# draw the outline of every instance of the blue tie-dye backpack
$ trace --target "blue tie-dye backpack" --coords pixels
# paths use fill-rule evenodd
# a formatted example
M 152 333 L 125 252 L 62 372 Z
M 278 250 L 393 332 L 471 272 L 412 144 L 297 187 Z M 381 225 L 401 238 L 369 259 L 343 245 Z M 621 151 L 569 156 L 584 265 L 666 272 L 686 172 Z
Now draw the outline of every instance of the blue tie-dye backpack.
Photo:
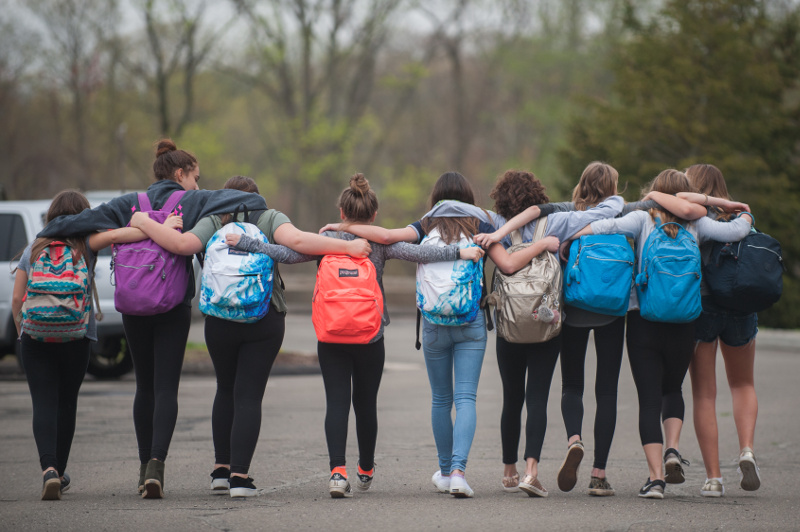
M 268 244 L 269 240 L 255 224 L 247 222 L 231 222 L 219 229 L 207 243 L 203 268 L 199 309 L 204 314 L 231 321 L 245 323 L 253 323 L 263 318 L 268 313 L 273 287 L 274 263 L 268 255 L 237 250 L 229 247 L 225 241 L 225 235 L 233 233 L 246 235 Z M 271 210 L 269 225 L 273 223 L 277 211 Z
M 417 265 L 416 286 L 416 296 L 417 306 L 423 316 L 430 322 L 438 325 L 459 326 L 473 321 L 479 312 L 482 292 L 483 268 L 483 258 L 477 262 L 459 259 L 455 261 L 446 261 Z M 419 245 L 442 246 L 449 245 L 442 240 L 438 229 L 433 229 L 422 241 Z M 460 247 L 476 246 L 471 239 L 463 236 L 457 243 Z

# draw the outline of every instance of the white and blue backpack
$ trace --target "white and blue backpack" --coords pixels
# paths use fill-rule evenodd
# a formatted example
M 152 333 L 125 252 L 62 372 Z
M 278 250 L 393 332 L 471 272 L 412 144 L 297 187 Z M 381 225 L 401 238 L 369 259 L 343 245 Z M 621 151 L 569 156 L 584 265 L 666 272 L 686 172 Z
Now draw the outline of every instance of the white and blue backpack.
M 635 278 L 641 316 L 649 321 L 673 323 L 687 323 L 696 319 L 702 311 L 700 286 L 701 278 L 701 258 L 699 248 L 694 237 L 680 224 L 672 222 L 662 223 L 660 218 L 656 216 L 654 229 L 645 241 L 641 261 L 641 271 Z M 676 237 L 672 239 L 663 228 L 668 225 L 675 225 L 678 229 Z
M 437 325 L 458 326 L 474 321 L 481 308 L 481 300 L 483 292 L 483 258 L 476 262 L 469 260 L 457 259 L 459 260 L 438 262 L 417 265 L 416 282 L 416 302 L 418 310 L 416 348 L 420 349 L 419 335 L 420 315 L 430 322 Z M 424 245 L 442 247 L 447 245 L 436 227 L 419 244 Z M 475 246 L 471 238 L 462 235 L 456 244 L 461 248 Z M 494 327 L 489 323 L 490 330 Z
M 252 253 L 231 248 L 226 244 L 225 238 L 226 234 L 236 234 L 245 235 L 265 243 L 269 243 L 268 239 L 260 229 L 250 221 L 250 217 L 245 212 L 245 218 L 249 222 L 230 222 L 217 231 L 207 243 L 203 268 L 199 309 L 203 314 L 231 321 L 243 323 L 253 323 L 263 318 L 268 313 L 273 287 L 274 265 L 273 259 L 266 254 Z M 270 224 L 274 223 L 275 211 L 271 211 Z

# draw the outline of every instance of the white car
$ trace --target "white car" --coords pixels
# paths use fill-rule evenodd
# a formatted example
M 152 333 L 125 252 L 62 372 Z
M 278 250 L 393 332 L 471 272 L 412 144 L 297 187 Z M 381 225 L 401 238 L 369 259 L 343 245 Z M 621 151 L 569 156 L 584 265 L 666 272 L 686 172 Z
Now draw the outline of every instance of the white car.
M 50 204 L 50 200 L 34 200 L 32 201 L 0 201 L 0 357 L 14 353 L 17 345 L 16 331 L 11 312 L 11 300 L 15 274 L 14 270 L 21 252 L 43 227 L 43 221 Z M 110 265 L 111 257 L 110 248 L 106 248 L 99 253 L 95 269 L 95 280 L 99 298 L 99 306 L 103 314 L 103 320 L 97 322 L 98 330 L 98 343 L 92 343 L 92 351 L 87 372 L 99 378 L 115 378 L 130 372 L 133 368 L 131 356 L 126 344 L 121 314 L 114 309 L 114 289 L 111 283 L 111 274 Z M 102 203 L 98 194 L 87 194 L 93 207 Z M 114 196 L 106 194 L 103 199 L 108 199 Z

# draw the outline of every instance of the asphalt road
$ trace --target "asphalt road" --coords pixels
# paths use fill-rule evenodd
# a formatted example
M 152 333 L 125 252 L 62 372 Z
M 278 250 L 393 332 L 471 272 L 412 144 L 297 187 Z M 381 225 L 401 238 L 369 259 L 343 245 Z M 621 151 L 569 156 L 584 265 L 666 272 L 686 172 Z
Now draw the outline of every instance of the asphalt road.
M 635 495 L 648 474 L 638 437 L 636 396 L 627 360 L 623 362 L 617 430 L 607 470 L 617 496 L 597 499 L 587 495 L 592 452 L 594 356 L 588 355 L 584 431 L 587 455 L 580 472 L 578 486 L 570 493 L 559 492 L 554 479 L 564 454 L 566 439 L 560 412 L 560 374 L 557 369 L 550 397 L 548 425 L 539 478 L 550 491 L 549 499 L 528 498 L 524 493 L 504 493 L 499 486 L 502 473 L 499 426 L 502 397 L 491 332 L 478 397 L 478 427 L 466 474 L 476 498 L 458 500 L 436 492 L 429 479 L 438 466 L 430 424 L 430 393 L 421 353 L 413 349 L 413 319 L 398 317 L 386 331 L 387 363 L 379 398 L 379 430 L 376 479 L 371 490 L 349 499 L 331 500 L 327 492 L 327 454 L 323 430 L 324 394 L 320 375 L 272 377 L 264 401 L 262 430 L 251 470 L 262 496 L 238 501 L 208 488 L 213 456 L 210 417 L 215 385 L 211 376 L 185 376 L 181 383 L 179 416 L 166 469 L 166 497 L 162 500 L 142 500 L 136 493 L 138 466 L 131 410 L 135 383 L 130 378 L 115 382 L 86 381 L 81 392 L 76 433 L 69 468 L 73 486 L 61 502 L 40 502 L 40 470 L 32 433 L 30 399 L 25 381 L 0 381 L 0 469 L 0 530 L 165 530 L 174 531 L 326 529 L 393 530 L 800 530 L 800 458 L 798 453 L 800 392 L 797 383 L 800 372 L 800 332 L 762 331 L 759 336 L 756 385 L 761 407 L 755 442 L 763 481 L 760 491 L 746 493 L 739 488 L 736 467 L 738 448 L 729 394 L 720 362 L 718 407 L 726 497 L 706 500 L 698 493 L 705 476 L 689 413 L 680 452 L 691 461 L 685 485 L 668 485 L 664 501 L 642 500 Z M 314 351 L 315 342 L 309 316 L 293 316 L 287 322 L 286 349 Z M 348 457 L 351 471 L 357 462 L 354 427 L 351 418 Z M 687 395 L 687 413 L 691 412 L 691 397 Z

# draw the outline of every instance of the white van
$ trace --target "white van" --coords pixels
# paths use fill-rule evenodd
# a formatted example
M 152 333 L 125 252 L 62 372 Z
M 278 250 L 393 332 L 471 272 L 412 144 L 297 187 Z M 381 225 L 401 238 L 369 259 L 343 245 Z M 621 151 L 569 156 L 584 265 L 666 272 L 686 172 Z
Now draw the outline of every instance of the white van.
M 16 331 L 11 312 L 11 300 L 15 275 L 14 271 L 20 253 L 42 228 L 46 212 L 50 204 L 49 199 L 28 201 L 0 201 L 0 357 L 15 353 L 16 344 Z M 95 269 L 95 277 L 103 320 L 98 322 L 98 343 L 92 343 L 92 351 L 87 372 L 99 378 L 116 378 L 129 372 L 133 369 L 132 360 L 125 339 L 122 323 L 122 316 L 114 308 L 114 289 L 111 283 L 110 248 L 106 248 L 99 253 Z M 87 195 L 93 208 L 120 193 L 96 193 Z

